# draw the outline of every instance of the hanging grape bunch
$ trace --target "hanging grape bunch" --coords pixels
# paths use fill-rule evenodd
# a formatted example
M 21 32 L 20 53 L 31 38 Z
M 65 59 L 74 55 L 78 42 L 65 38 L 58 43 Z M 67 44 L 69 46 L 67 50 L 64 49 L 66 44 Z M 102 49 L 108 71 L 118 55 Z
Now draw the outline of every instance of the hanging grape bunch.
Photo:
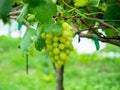
M 52 32 L 47 34 L 43 33 L 42 32 L 41 36 L 44 40 L 45 38 L 46 50 L 48 54 L 48 55 L 53 63 L 55 63 L 55 65 L 58 69 L 59 68 L 66 63 L 70 61 L 69 56 L 70 52 L 73 48 L 72 43 L 72 38 L 74 34 L 73 28 L 67 23 L 65 21 L 62 25 L 63 29 L 61 33 L 62 34 L 56 35 L 56 34 Z

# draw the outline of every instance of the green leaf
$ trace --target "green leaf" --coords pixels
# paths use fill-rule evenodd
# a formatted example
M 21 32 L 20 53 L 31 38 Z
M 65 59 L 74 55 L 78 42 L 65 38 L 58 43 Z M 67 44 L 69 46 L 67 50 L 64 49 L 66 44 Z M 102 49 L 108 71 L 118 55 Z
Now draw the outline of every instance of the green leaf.
M 107 36 L 111 37 L 112 36 L 116 36 L 117 34 L 115 31 L 109 28 L 105 28 L 107 29 L 103 29 L 103 30 Z
M 29 4 L 31 8 L 32 7 L 35 7 L 41 5 L 39 4 L 44 2 L 44 0 L 24 0 L 24 2 Z
M 94 6 L 98 7 L 100 2 L 100 0 L 90 0 L 89 3 L 90 6 Z
M 13 0 L 0 0 L 0 19 L 3 19 L 4 22 L 8 21 L 7 20 L 7 16 L 9 12 L 10 12 L 12 8 Z
M 20 47 L 23 55 L 26 50 L 27 53 L 30 49 L 28 48 L 31 46 L 29 45 L 33 43 L 32 38 L 36 33 L 34 29 L 32 28 L 27 28 L 26 32 L 25 33 L 23 38 L 20 43 Z
M 16 3 L 18 4 L 22 1 L 20 0 L 13 0 L 15 4 Z
M 35 15 L 30 14 L 27 19 L 29 21 L 33 21 L 35 19 Z
M 52 19 L 52 16 L 56 15 L 56 12 L 57 12 L 57 7 L 56 7 L 56 4 L 53 3 L 51 0 L 42 0 L 43 2 L 40 3 L 40 5 L 36 7 L 29 7 L 29 12 L 36 15 L 36 19 L 39 21 L 39 23 L 49 23 L 51 20 Z M 43 3 L 44 2 L 44 3 Z
M 115 0 L 116 1 L 112 0 L 112 1 L 109 0 L 108 4 L 109 4 L 104 14 L 104 18 L 110 20 L 120 20 L 120 4 L 115 2 L 118 2 Z M 114 23 L 118 25 L 119 26 L 120 26 L 120 22 L 118 22 L 114 21 Z M 113 2 L 115 3 L 112 3 Z
M 33 56 L 35 48 L 35 43 L 33 41 L 29 46 L 27 54 Z
M 100 48 L 99 39 L 98 41 L 98 36 L 96 35 L 94 35 L 94 41 L 96 48 L 96 50 L 99 50 Z
M 56 34 L 60 34 L 62 30 L 62 24 L 59 22 L 55 22 L 57 23 L 48 24 L 44 25 L 44 28 L 43 29 L 45 33 L 49 33 L 52 32 Z
M 87 0 L 75 0 L 74 6 L 75 5 L 77 7 L 83 7 L 87 5 L 89 1 Z
M 110 4 L 112 5 L 118 2 L 120 0 L 107 0 L 107 4 L 111 5 Z
M 28 10 L 28 6 L 29 5 L 25 4 L 20 14 L 17 18 L 17 22 L 21 24 L 23 23 L 25 15 L 26 15 Z

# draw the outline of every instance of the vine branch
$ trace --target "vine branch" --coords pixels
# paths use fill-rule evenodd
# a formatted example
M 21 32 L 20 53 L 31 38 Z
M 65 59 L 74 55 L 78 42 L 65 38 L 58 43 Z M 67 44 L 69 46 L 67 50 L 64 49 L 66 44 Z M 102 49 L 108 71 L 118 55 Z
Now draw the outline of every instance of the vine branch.
M 106 39 L 98 37 L 98 39 L 102 42 L 104 42 L 112 44 L 120 47 L 120 42 L 115 40 Z M 80 33 L 80 35 L 79 33 L 80 37 L 85 38 L 93 39 L 94 35 L 95 34 L 86 34 Z
M 105 21 L 100 19 L 94 18 L 87 18 L 85 19 L 92 20 L 93 20 L 101 24 L 99 26 L 95 26 L 91 25 L 93 26 L 88 25 L 86 21 L 84 21 L 84 18 L 86 18 L 79 15 L 75 15 L 73 16 L 68 16 L 64 17 L 66 16 L 61 16 L 64 20 L 71 19 L 72 17 L 73 21 L 73 25 L 75 29 L 75 33 L 78 34 L 79 34 L 80 37 L 85 38 L 91 38 L 92 39 L 93 38 L 93 34 L 84 34 L 81 32 L 88 31 L 92 30 L 94 34 L 95 33 L 97 35 L 98 35 L 100 41 L 112 44 L 120 47 L 120 41 L 119 43 L 120 38 L 119 34 L 120 36 L 120 31 L 118 29 L 111 25 L 105 22 L 103 22 Z M 102 29 L 103 28 L 110 28 L 116 32 L 117 34 L 118 32 L 118 36 L 109 37 L 104 35 L 98 31 L 98 29 Z M 87 26 L 88 28 L 80 30 L 79 29 L 76 25 L 75 19 L 78 18 L 79 18 L 83 24 Z M 18 17 L 16 16 L 20 14 L 20 11 L 12 11 L 14 12 L 10 12 L 8 16 L 13 19 L 15 19 Z M 31 27 L 31 26 L 27 20 L 24 20 L 24 24 L 29 27 Z

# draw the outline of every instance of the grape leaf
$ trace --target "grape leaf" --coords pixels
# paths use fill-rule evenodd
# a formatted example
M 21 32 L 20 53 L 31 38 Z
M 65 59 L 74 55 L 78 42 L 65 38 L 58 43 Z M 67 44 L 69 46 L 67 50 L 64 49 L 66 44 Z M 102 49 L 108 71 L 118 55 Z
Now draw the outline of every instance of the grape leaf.
M 62 24 L 59 22 L 55 22 L 57 23 L 48 24 L 44 25 L 43 29 L 45 33 L 48 33 L 52 32 L 56 34 L 60 34 L 62 30 Z
M 110 20 L 120 20 L 120 4 L 116 2 L 118 1 L 115 0 L 109 0 L 108 3 L 109 4 L 104 14 L 104 18 Z M 120 22 L 113 22 L 116 24 L 119 26 L 120 26 Z M 112 4 L 112 2 L 113 2 L 113 3 Z
M 44 0 L 24 0 L 24 2 L 29 4 L 31 6 L 29 7 L 34 7 L 38 6 L 42 3 L 44 3 Z
M 14 4 L 16 3 L 18 4 L 22 1 L 20 0 L 13 0 Z
M 33 41 L 29 46 L 27 54 L 31 55 L 32 56 L 33 56 L 35 48 L 35 43 Z
M 29 7 L 29 12 L 36 15 L 36 19 L 40 22 L 38 23 L 49 23 L 51 21 L 52 17 L 52 16 L 56 15 L 57 9 L 56 5 L 50 0 L 40 0 L 45 2 L 43 3 L 42 1 L 39 6 L 35 7 Z
M 3 19 L 4 22 L 8 21 L 7 20 L 7 16 L 8 14 L 12 8 L 13 0 L 0 0 L 0 19 Z
M 90 6 L 96 6 L 97 8 L 98 4 L 99 6 L 100 0 L 90 0 L 89 3 Z
M 22 53 L 23 55 L 25 51 L 28 52 L 28 50 L 31 43 L 32 45 L 32 41 L 33 42 L 31 38 L 36 34 L 35 30 L 32 28 L 27 28 L 27 29 L 22 40 L 21 41 L 19 46 L 20 46 Z
M 103 30 L 107 36 L 116 36 L 117 34 L 114 30 L 107 28 L 109 29 L 105 28 L 107 29 L 103 29 Z
M 108 0 L 107 3 L 107 4 L 111 5 L 110 4 L 112 5 L 118 2 L 118 0 Z

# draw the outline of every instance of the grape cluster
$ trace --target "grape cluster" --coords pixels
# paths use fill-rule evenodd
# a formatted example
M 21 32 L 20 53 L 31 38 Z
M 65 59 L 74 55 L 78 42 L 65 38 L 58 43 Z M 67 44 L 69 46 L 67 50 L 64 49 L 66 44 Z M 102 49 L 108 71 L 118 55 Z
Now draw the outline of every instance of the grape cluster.
M 58 68 L 59 68 L 66 63 L 70 61 L 69 56 L 70 52 L 73 48 L 72 43 L 72 38 L 74 34 L 73 29 L 68 23 L 64 22 L 62 25 L 63 29 L 61 33 L 62 34 L 57 35 L 54 33 L 46 33 L 48 34 L 42 33 L 41 36 L 44 40 L 45 39 L 47 54 L 48 52 L 48 56 L 50 56 L 52 62 L 56 64 L 54 65 Z

